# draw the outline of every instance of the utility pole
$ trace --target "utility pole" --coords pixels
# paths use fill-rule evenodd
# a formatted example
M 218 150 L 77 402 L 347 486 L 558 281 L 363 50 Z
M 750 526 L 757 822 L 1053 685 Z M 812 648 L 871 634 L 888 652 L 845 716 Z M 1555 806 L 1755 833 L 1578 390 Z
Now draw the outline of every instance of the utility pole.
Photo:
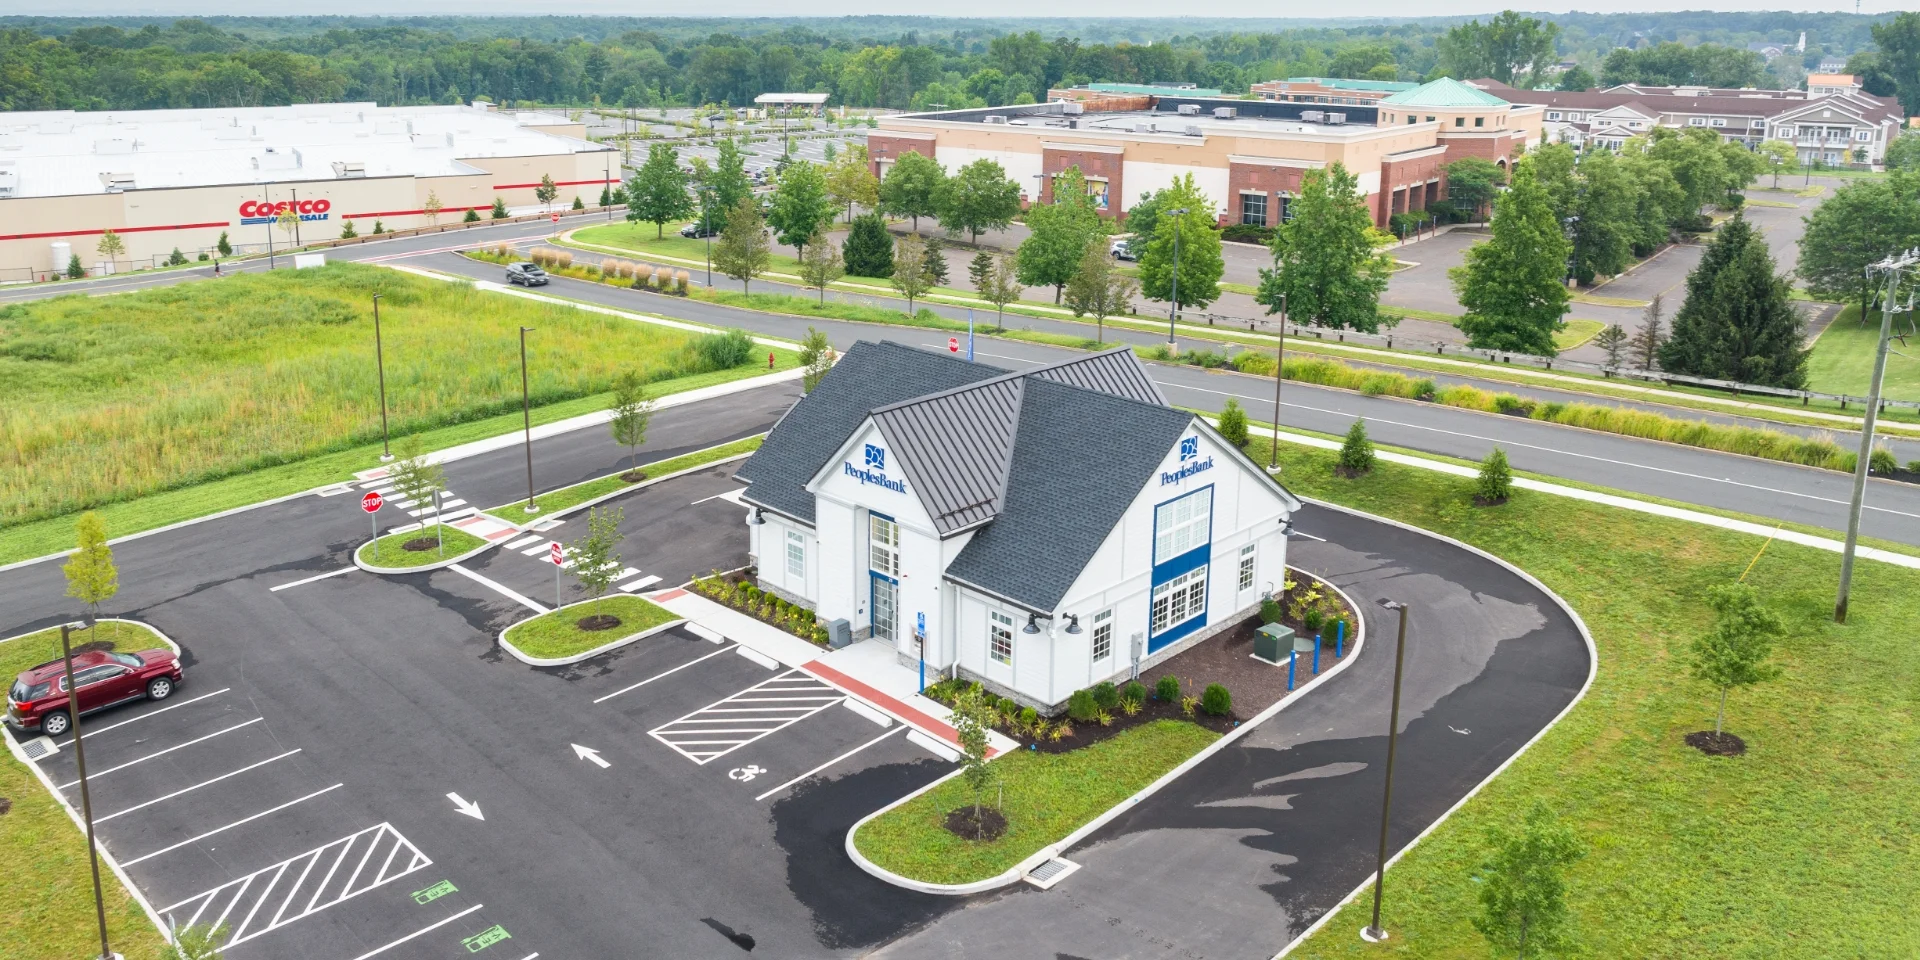
M 294 246 L 297 248 L 303 245 L 300 235 L 300 225 L 301 219 L 298 208 L 297 189 L 290 188 L 295 219 L 295 241 Z
M 1920 261 L 1920 247 L 1889 257 L 1867 268 L 1869 273 L 1883 270 L 1887 275 L 1887 288 L 1882 301 L 1882 320 L 1871 381 L 1868 403 L 1864 417 L 1851 497 L 1847 537 L 1843 551 L 1840 581 L 1834 617 L 1837 623 L 1846 623 L 1851 578 L 1858 537 L 1865 490 L 1891 335 L 1891 318 L 1896 309 L 1895 299 L 1902 271 Z
M 1399 619 L 1388 745 L 1384 781 L 1383 801 L 1371 924 L 1361 932 L 1362 938 L 1370 942 L 1379 942 L 1387 939 L 1387 934 L 1380 924 L 1384 871 L 1386 867 L 1393 769 L 1396 755 L 1398 719 L 1408 613 L 1408 605 L 1382 597 L 1380 604 L 1388 609 L 1398 611 Z
M 1280 317 L 1276 356 L 1275 389 L 1274 405 L 1272 418 L 1273 434 L 1270 450 L 1270 461 L 1268 469 L 1270 473 L 1278 473 L 1277 455 L 1278 435 L 1280 420 L 1281 388 L 1283 376 L 1285 328 L 1287 322 L 1286 295 L 1283 291 L 1280 295 Z
M 269 251 L 269 270 L 275 269 L 275 258 L 272 231 L 277 218 L 272 211 L 272 205 L 269 191 L 262 190 L 268 198 L 267 206 L 269 211 L 264 218 Z
M 523 385 L 523 419 L 528 487 L 529 491 L 525 512 L 531 514 L 539 511 L 534 496 L 534 484 L 531 451 L 530 408 L 527 367 L 526 334 L 534 328 L 520 326 L 520 347 Z
M 60 630 L 68 704 L 67 711 L 72 732 L 87 837 L 98 928 L 101 945 L 100 960 L 117 960 L 109 945 L 102 890 L 98 862 L 95 828 L 91 810 L 90 795 L 81 726 L 81 712 L 78 701 L 69 635 L 75 624 L 70 622 L 61 624 Z M 80 626 L 91 630 L 95 622 L 90 615 Z
M 380 294 L 373 294 L 373 316 L 376 333 L 376 355 L 379 385 L 379 395 L 383 433 L 383 453 L 380 458 L 381 462 L 389 462 L 394 459 L 390 449 L 390 440 L 387 402 L 384 385 L 384 370 L 383 349 L 379 311 Z
M 1177 351 L 1177 342 L 1175 334 L 1175 322 L 1178 306 L 1178 276 L 1180 265 L 1180 232 L 1176 223 L 1173 248 L 1174 263 L 1171 281 L 1172 285 L 1169 312 L 1169 336 L 1168 347 L 1170 351 Z M 1180 217 L 1188 213 L 1187 207 L 1169 211 L 1170 216 Z

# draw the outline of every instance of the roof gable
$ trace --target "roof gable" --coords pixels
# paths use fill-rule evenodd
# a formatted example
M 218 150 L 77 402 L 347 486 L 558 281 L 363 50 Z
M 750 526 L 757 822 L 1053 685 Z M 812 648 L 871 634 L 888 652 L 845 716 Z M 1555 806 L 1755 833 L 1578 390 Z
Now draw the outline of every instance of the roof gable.
M 1391 95 L 1381 101 L 1382 105 L 1429 107 L 1495 107 L 1507 105 L 1508 101 L 1484 90 L 1478 89 L 1448 77 L 1442 77 L 1412 89 Z
M 992 518 L 999 510 L 1027 377 L 1010 375 L 874 410 L 873 419 L 887 438 L 941 537 Z

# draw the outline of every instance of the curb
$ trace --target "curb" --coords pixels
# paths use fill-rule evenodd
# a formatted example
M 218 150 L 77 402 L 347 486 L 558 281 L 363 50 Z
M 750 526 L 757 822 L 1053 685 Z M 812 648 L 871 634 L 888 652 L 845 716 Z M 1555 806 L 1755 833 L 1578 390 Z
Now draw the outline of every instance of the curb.
M 1443 534 L 1421 528 L 1390 518 L 1367 513 L 1329 502 L 1303 497 L 1302 499 L 1321 507 L 1381 522 L 1444 542 L 1482 557 L 1515 574 L 1553 600 L 1573 621 L 1586 646 L 1590 664 L 1587 678 L 1572 700 L 1553 718 L 1462 797 L 1388 859 L 1386 866 L 1390 868 L 1449 819 L 1568 716 L 1584 699 L 1597 676 L 1599 661 L 1597 647 L 1588 626 L 1573 607 L 1530 573 L 1488 551 Z M 1328 923 L 1343 909 L 1370 888 L 1373 882 L 1371 872 L 1368 878 L 1276 953 L 1271 960 L 1281 960 Z
M 516 659 L 531 666 L 544 667 L 567 665 L 591 658 L 689 622 L 683 618 L 674 619 L 652 628 L 621 637 L 582 653 L 558 658 L 540 658 L 526 654 L 506 639 L 507 635 L 514 627 L 549 614 L 540 614 L 509 625 L 496 636 L 500 646 Z M 548 611 L 554 613 L 596 601 L 586 599 Z
M 110 850 L 104 839 L 98 839 L 95 844 L 100 858 L 120 882 L 123 889 L 145 913 L 165 942 L 174 943 L 170 929 L 142 891 L 138 888 Z M 0 740 L 4 740 L 8 750 L 17 761 L 32 771 L 49 795 L 68 816 L 84 840 L 87 834 L 85 822 L 38 764 L 28 759 L 14 737 L 0 734 Z M 120 618 L 97 618 L 97 622 L 111 622 L 135 624 L 150 631 L 178 655 L 180 651 L 179 645 L 158 628 L 144 622 Z M 29 635 L 20 634 L 12 637 L 0 638 L 0 644 Z
M 750 457 L 757 451 L 748 451 L 682 469 L 671 473 L 647 478 L 574 505 L 539 514 L 521 524 L 506 519 L 499 513 L 514 504 L 481 510 L 482 514 L 508 524 L 523 534 L 543 521 L 572 514 L 655 484 L 721 465 Z M 716 446 L 725 446 L 738 441 L 730 441 Z M 547 491 L 549 495 L 560 491 Z M 592 483 L 600 477 L 585 482 Z M 617 472 L 606 476 L 618 476 Z
M 1335 591 L 1354 613 L 1356 625 L 1351 652 L 1334 665 L 1200 750 L 1150 784 L 1089 820 L 1060 840 L 1043 847 L 999 875 L 965 884 L 934 884 L 900 876 L 873 863 L 858 851 L 853 837 L 868 822 L 928 792 L 963 772 L 959 769 L 861 818 L 849 829 L 843 846 L 858 868 L 890 884 L 923 893 L 952 896 L 965 896 L 1008 886 L 1021 880 L 1029 871 L 1070 848 L 1217 753 L 1241 739 L 1324 682 L 1344 671 L 1362 653 L 1366 635 L 1365 616 L 1350 595 L 1326 578 L 1309 574 Z
M 363 561 L 360 552 L 375 541 L 370 540 L 361 544 L 355 548 L 352 557 L 355 566 L 364 571 L 378 575 L 398 575 L 431 571 L 447 567 L 477 555 L 497 545 L 502 541 L 488 541 L 463 553 L 428 564 L 411 567 L 382 567 Z

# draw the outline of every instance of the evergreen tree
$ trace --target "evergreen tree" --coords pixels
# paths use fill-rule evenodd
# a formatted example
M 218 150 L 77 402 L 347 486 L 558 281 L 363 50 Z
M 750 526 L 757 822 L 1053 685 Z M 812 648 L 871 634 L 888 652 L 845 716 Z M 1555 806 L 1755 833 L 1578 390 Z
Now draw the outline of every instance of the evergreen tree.
M 925 272 L 930 283 L 934 285 L 945 285 L 948 280 L 949 268 L 944 253 L 944 243 L 938 235 L 926 237 L 924 254 Z
M 1005 229 L 1019 212 L 1020 186 L 1007 177 L 1002 165 L 992 159 L 982 157 L 960 168 L 953 177 L 942 180 L 936 202 L 938 222 L 949 231 L 966 232 L 971 243 L 977 243 L 978 235 L 987 229 Z
M 503 198 L 496 195 L 494 199 L 491 211 L 491 218 L 497 220 L 509 218 L 510 214 Z
M 796 248 L 804 259 L 806 247 L 824 228 L 831 224 L 837 210 L 834 200 L 829 196 L 824 175 L 821 168 L 809 162 L 800 161 L 791 164 L 778 177 L 767 219 L 780 242 Z
M 1391 275 L 1391 259 L 1373 245 L 1372 218 L 1357 188 L 1359 180 L 1337 161 L 1327 170 L 1308 170 L 1302 178 L 1299 194 L 1291 203 L 1291 219 L 1280 225 L 1272 240 L 1274 268 L 1262 270 L 1256 301 L 1266 306 L 1269 314 L 1279 312 L 1283 297 L 1290 318 L 1298 322 L 1326 327 L 1376 332 L 1380 322 L 1376 304 Z
M 1025 215 L 1030 234 L 1018 247 L 1018 263 L 1021 283 L 1030 286 L 1054 286 L 1056 305 L 1060 302 L 1064 288 L 1079 268 L 1084 250 L 1103 234 L 1103 226 L 1092 199 L 1086 192 L 1086 182 L 1076 167 L 1069 167 L 1053 179 L 1053 203 L 1031 206 Z
M 1511 470 L 1507 456 L 1501 448 L 1495 447 L 1482 462 L 1476 483 L 1476 502 L 1485 506 L 1503 504 L 1510 498 L 1512 490 Z
M 884 219 L 877 213 L 870 213 L 854 218 L 842 248 L 843 257 L 847 273 L 854 276 L 878 278 L 889 278 L 893 272 L 893 241 L 886 228 Z
M 86 272 L 78 254 L 71 254 L 65 271 L 66 275 L 69 279 L 80 279 L 86 277 Z
M 944 171 L 937 161 L 923 154 L 911 151 L 899 156 L 888 170 L 879 187 L 879 204 L 882 211 L 890 215 L 910 217 L 917 234 L 918 220 L 921 216 L 936 217 L 940 211 L 939 202 L 943 189 Z
M 573 199 L 571 207 L 572 211 L 581 211 L 585 210 L 585 206 L 581 198 L 576 194 Z
M 694 205 L 688 190 L 688 180 L 678 161 L 677 150 L 665 143 L 656 143 L 649 146 L 647 158 L 627 184 L 628 208 L 625 218 L 631 222 L 652 222 L 656 224 L 656 238 L 663 236 L 664 223 L 684 218 L 692 213 Z
M 340 239 L 352 239 L 357 238 L 358 234 L 354 224 L 351 218 L 343 218 L 343 226 L 340 235 Z
M 476 209 L 468 209 L 462 218 L 462 222 L 467 223 L 479 222 L 482 219 Z
M 1658 350 L 1661 366 L 1670 372 L 1795 389 L 1805 388 L 1810 350 L 1804 346 L 1805 320 L 1790 301 L 1788 280 L 1774 273 L 1774 264 L 1765 243 L 1740 214 L 1722 226 L 1687 282 L 1687 299 L 1675 316 L 1671 338 Z
M 1337 467 L 1345 476 L 1354 477 L 1370 472 L 1375 465 L 1377 457 L 1374 446 L 1366 430 L 1363 419 L 1355 419 L 1345 437 L 1339 453 Z
M 713 262 L 725 275 L 742 282 L 744 293 L 750 293 L 750 281 L 768 268 L 771 260 L 770 243 L 759 203 L 752 195 L 741 198 L 727 214 L 727 224 L 717 237 L 713 247 Z
M 1217 420 L 1217 429 L 1223 438 L 1237 447 L 1244 449 L 1250 441 L 1247 414 L 1235 398 L 1229 397 Z
M 1155 195 L 1153 202 L 1157 205 L 1153 236 L 1143 239 L 1137 235 L 1131 245 L 1138 252 L 1142 295 L 1154 300 L 1167 301 L 1174 299 L 1173 281 L 1178 257 L 1178 308 L 1209 305 L 1221 295 L 1218 284 L 1224 270 L 1220 233 L 1216 226 L 1216 210 L 1208 196 L 1198 186 L 1189 172 Z M 1185 209 L 1185 215 L 1172 212 Z
M 1604 351 L 1607 357 L 1606 366 L 1618 369 L 1624 359 L 1628 343 L 1628 336 L 1623 328 L 1616 323 L 1606 327 L 1594 337 L 1593 343 Z
M 222 257 L 231 257 L 233 250 L 227 232 L 223 231 L 217 240 L 216 247 Z
M 1478 349 L 1505 350 L 1553 357 L 1557 351 L 1552 335 L 1561 328 L 1570 297 L 1563 280 L 1569 247 L 1560 223 L 1555 219 L 1545 191 L 1535 178 L 1530 161 L 1523 159 L 1515 168 L 1511 188 L 1497 200 L 1491 225 L 1492 239 L 1468 249 L 1465 265 L 1451 270 L 1460 301 L 1467 311 L 1457 325 L 1468 335 L 1468 345 Z
M 968 275 L 975 290 L 982 290 L 993 268 L 993 255 L 982 250 L 970 260 L 968 267 Z

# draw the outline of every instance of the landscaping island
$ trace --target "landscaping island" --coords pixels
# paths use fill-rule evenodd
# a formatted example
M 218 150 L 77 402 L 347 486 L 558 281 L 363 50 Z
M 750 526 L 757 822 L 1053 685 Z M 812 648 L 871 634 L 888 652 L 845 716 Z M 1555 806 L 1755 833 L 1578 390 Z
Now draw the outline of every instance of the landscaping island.
M 487 541 L 454 526 L 442 524 L 385 535 L 361 545 L 355 552 L 355 561 L 364 567 L 378 569 L 400 569 L 424 567 L 453 560 L 487 545 Z
M 540 660 L 559 660 L 581 657 L 665 627 L 683 618 L 641 597 L 626 595 L 616 595 L 569 605 L 514 624 L 502 634 L 502 642 L 525 659 Z

